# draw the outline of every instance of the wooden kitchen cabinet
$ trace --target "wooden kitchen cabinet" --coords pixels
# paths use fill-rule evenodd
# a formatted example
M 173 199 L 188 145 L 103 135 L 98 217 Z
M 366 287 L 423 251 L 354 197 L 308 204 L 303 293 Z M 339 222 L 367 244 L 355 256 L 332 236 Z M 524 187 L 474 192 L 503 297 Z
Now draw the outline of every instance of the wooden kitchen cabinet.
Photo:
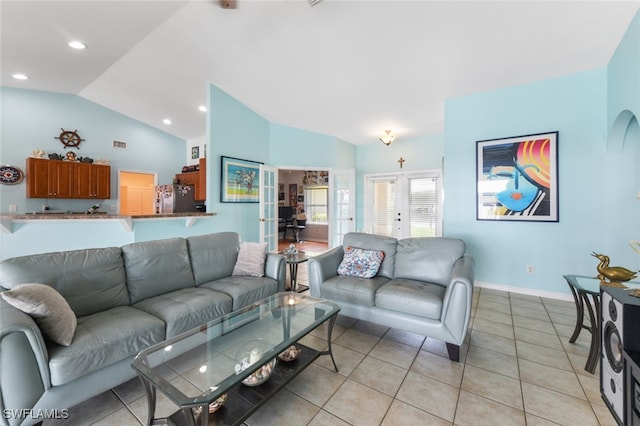
M 197 201 L 202 201 L 206 200 L 206 158 L 199 159 L 199 171 L 192 172 L 188 172 L 176 174 L 176 178 L 181 185 L 194 185 L 194 199 Z
M 196 194 L 196 200 L 201 201 L 206 201 L 206 158 L 201 158 L 199 161 L 199 178 L 198 185 L 195 190 Z
M 106 199 L 110 198 L 111 179 L 110 172 L 110 166 L 106 165 L 93 165 L 95 164 L 33 158 L 27 158 L 27 198 L 53 198 Z
M 74 184 L 74 198 L 83 198 L 110 199 L 110 189 L 111 185 L 110 166 L 106 165 L 97 165 L 86 163 L 74 163 L 75 174 L 73 178 Z
M 64 161 L 30 158 L 27 161 L 27 197 L 32 198 L 73 198 L 73 163 Z

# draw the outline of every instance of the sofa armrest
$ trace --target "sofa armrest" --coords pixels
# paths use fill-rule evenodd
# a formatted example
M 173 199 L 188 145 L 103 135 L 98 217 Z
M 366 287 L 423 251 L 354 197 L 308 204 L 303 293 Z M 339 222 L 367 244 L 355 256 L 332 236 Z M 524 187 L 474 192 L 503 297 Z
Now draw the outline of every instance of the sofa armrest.
M 310 295 L 316 297 L 322 297 L 322 290 L 321 286 L 323 282 L 332 277 L 336 276 L 338 267 L 344 256 L 344 251 L 342 246 L 338 246 L 326 252 L 314 257 L 310 258 L 308 262 L 308 274 L 310 290 Z
M 44 339 L 39 328 L 32 318 L 28 315 L 10 305 L 0 298 L 0 409 L 32 408 L 44 392 L 50 388 L 50 378 L 48 364 L 48 353 Z
M 277 288 L 277 292 L 281 292 L 285 291 L 286 270 L 285 266 L 285 260 L 284 256 L 274 253 L 267 253 L 265 265 L 265 276 L 276 280 L 278 284 Z
M 461 345 L 465 337 L 470 320 L 473 294 L 475 267 L 475 263 L 474 258 L 470 255 L 463 255 L 455 264 L 452 271 L 452 275 L 444 296 L 441 316 L 441 320 L 456 340 L 456 344 Z

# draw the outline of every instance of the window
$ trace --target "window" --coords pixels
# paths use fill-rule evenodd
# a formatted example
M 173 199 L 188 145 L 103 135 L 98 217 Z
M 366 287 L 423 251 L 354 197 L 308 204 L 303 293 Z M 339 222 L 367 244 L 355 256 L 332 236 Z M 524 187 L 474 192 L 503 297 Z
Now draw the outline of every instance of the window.
M 305 209 L 307 216 L 307 223 L 322 224 L 328 224 L 327 214 L 328 208 L 328 188 L 323 186 L 321 187 L 306 187 L 304 191 L 305 197 Z

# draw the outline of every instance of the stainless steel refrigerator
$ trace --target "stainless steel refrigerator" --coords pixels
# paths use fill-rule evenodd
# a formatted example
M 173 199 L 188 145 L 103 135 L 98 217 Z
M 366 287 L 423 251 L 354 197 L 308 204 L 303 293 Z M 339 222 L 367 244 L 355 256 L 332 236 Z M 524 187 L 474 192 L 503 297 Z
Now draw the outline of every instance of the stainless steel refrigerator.
M 196 212 L 199 210 L 195 207 L 198 203 L 194 200 L 194 185 L 187 185 L 171 184 L 169 185 L 160 185 L 156 186 L 156 213 L 160 214 L 173 213 Z

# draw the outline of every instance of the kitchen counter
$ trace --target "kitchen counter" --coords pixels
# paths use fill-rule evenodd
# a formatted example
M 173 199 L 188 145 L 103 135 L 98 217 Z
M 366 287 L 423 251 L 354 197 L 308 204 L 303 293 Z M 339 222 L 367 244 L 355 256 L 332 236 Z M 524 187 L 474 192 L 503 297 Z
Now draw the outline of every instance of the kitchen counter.
M 81 221 L 92 220 L 118 220 L 127 231 L 132 232 L 134 221 L 143 220 L 178 219 L 184 218 L 186 222 L 186 227 L 190 228 L 196 220 L 215 216 L 215 213 L 208 213 L 194 212 L 144 215 L 127 215 L 109 214 L 105 212 L 95 212 L 90 214 L 85 212 L 74 212 L 70 211 L 62 212 L 50 212 L 4 213 L 0 213 L 0 226 L 5 233 L 13 233 L 13 222 L 17 221 L 24 222 L 34 221 L 69 220 Z

